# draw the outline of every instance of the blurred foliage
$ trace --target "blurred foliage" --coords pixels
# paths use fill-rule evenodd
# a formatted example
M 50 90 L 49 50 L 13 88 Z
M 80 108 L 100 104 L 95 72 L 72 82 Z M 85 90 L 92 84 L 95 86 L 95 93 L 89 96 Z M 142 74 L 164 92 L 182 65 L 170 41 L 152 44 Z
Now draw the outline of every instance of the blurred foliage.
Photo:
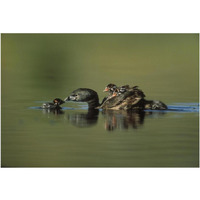
M 199 43 L 198 34 L 2 34 L 2 93 L 5 95 L 13 93 L 12 87 L 16 93 L 20 90 L 23 92 L 29 92 L 38 98 L 44 93 L 48 96 L 55 96 L 59 94 L 66 96 L 73 90 L 80 87 L 87 87 L 96 90 L 103 99 L 103 95 L 102 90 L 107 83 L 138 85 L 144 90 L 147 97 L 154 98 L 161 98 L 167 102 L 184 101 L 198 101 L 198 71 Z M 55 92 L 56 89 L 59 93 Z

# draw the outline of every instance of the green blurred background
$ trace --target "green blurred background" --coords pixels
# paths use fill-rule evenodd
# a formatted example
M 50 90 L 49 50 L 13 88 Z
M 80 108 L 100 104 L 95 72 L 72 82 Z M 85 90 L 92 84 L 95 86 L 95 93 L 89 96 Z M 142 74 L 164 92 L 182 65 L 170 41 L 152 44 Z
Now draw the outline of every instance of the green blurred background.
M 119 85 L 125 84 L 138 85 L 143 89 L 147 97 L 157 99 L 161 98 L 168 103 L 177 102 L 198 101 L 198 73 L 199 39 L 198 34 L 2 34 L 2 93 L 7 102 L 12 97 L 22 93 L 31 93 L 35 100 L 58 96 L 64 97 L 69 94 L 72 90 L 81 87 L 88 87 L 94 89 L 103 97 L 102 91 L 105 85 L 109 83 L 115 83 Z

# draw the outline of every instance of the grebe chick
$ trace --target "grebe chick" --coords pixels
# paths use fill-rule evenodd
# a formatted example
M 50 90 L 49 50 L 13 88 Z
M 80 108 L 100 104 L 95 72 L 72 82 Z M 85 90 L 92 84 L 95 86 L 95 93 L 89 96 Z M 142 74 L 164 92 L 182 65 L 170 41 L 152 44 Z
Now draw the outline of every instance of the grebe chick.
M 116 85 L 111 83 L 112 84 L 108 84 L 103 91 L 104 92 L 109 92 L 109 95 L 112 95 L 115 89 L 116 91 L 117 87 Z
M 59 106 L 62 104 L 66 102 L 60 99 L 61 98 L 56 98 L 56 100 L 55 98 L 51 104 L 51 102 L 47 102 L 42 105 L 42 108 L 45 109 L 63 109 Z

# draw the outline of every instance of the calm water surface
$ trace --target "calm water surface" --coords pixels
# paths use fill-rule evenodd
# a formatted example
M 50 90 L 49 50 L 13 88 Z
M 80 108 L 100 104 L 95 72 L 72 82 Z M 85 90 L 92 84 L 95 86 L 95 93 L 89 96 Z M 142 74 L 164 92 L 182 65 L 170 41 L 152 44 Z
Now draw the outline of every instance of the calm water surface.
M 57 34 L 53 35 L 43 34 L 2 34 L 2 98 L 1 161 L 2 167 L 199 167 L 199 115 L 198 96 L 199 92 L 198 83 L 198 49 L 199 39 L 197 34 L 89 34 L 76 35 L 70 34 Z M 74 90 L 80 87 L 85 87 L 93 89 L 99 93 L 100 102 L 106 94 L 102 92 L 107 83 L 139 85 L 146 95 L 147 99 L 161 100 L 169 106 L 169 111 L 148 111 L 142 112 L 104 111 L 88 112 L 86 103 L 64 103 L 62 111 L 58 112 L 49 112 L 39 108 L 43 102 L 50 101 L 57 97 L 64 99 Z

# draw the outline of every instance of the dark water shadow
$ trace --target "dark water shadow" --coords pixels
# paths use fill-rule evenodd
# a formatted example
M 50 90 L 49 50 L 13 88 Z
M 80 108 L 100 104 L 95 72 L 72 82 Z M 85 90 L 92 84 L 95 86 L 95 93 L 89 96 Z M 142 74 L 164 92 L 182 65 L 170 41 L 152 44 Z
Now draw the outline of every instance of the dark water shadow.
M 104 118 L 104 126 L 105 130 L 110 131 L 119 130 L 123 130 L 131 128 L 132 129 L 136 129 L 143 125 L 144 123 L 146 113 L 143 111 L 128 111 L 130 112 L 124 111 L 118 111 L 106 110 L 101 112 Z
M 68 118 L 68 121 L 72 124 L 77 127 L 83 128 L 84 127 L 90 127 L 97 124 L 99 114 L 100 112 L 103 117 L 104 121 L 104 126 L 105 130 L 109 131 L 120 130 L 125 130 L 130 128 L 132 129 L 136 129 L 143 125 L 146 116 L 155 115 L 153 116 L 163 115 L 166 113 L 162 112 L 157 112 L 159 113 L 140 111 L 128 111 L 130 112 L 124 111 L 103 110 L 102 111 L 96 110 L 88 110 L 88 112 L 86 113 L 82 111 L 78 111 L 75 113 L 69 113 L 67 114 Z
M 97 124 L 99 112 L 99 110 L 95 109 L 90 109 L 92 110 L 88 110 L 87 113 L 79 111 L 75 112 L 77 113 L 69 114 L 67 115 L 68 121 L 72 124 L 77 127 L 83 128 L 84 127 L 89 127 Z

